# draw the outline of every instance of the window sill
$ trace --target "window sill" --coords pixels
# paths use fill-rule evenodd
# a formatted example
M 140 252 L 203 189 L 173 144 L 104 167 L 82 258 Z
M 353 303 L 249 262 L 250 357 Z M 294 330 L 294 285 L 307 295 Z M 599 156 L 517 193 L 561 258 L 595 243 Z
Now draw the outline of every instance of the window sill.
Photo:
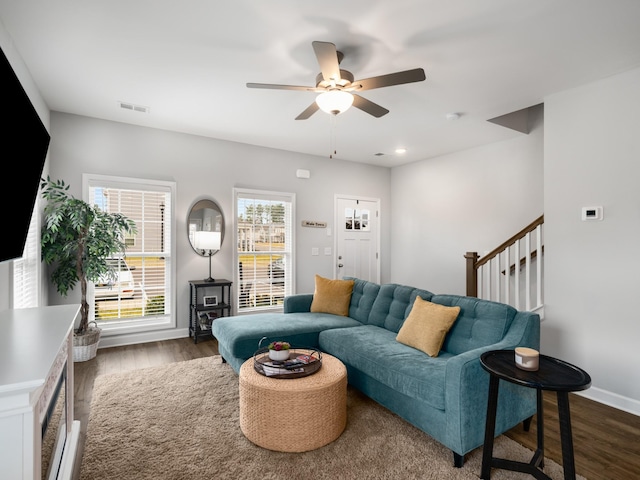
M 151 332 L 159 330 L 163 330 L 169 328 L 175 328 L 175 324 L 167 314 L 167 316 L 157 317 L 150 319 L 133 320 L 129 319 L 105 321 L 97 321 L 98 327 L 102 329 L 101 337 L 106 337 L 138 333 Z

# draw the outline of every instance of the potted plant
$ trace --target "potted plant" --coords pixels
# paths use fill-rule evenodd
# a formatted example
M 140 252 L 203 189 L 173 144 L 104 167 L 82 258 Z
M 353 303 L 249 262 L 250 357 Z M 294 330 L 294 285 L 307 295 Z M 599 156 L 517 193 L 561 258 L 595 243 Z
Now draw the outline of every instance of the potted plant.
M 41 180 L 42 197 L 47 201 L 44 211 L 44 224 L 41 231 L 42 260 L 48 265 L 53 266 L 50 278 L 61 295 L 66 296 L 79 282 L 81 290 L 80 322 L 74 333 L 74 361 L 83 361 L 94 357 L 101 330 L 97 327 L 89 327 L 89 305 L 86 298 L 88 281 L 95 282 L 102 278 L 112 281 L 116 279 L 116 271 L 108 259 L 123 253 L 125 249 L 124 233 L 136 233 L 135 222 L 119 213 L 108 213 L 95 206 L 74 197 L 68 193 L 69 187 L 63 180 L 53 181 L 48 177 Z
M 283 341 L 275 341 L 268 344 L 269 356 L 272 360 L 279 361 L 283 361 L 289 359 L 289 355 L 290 343 Z

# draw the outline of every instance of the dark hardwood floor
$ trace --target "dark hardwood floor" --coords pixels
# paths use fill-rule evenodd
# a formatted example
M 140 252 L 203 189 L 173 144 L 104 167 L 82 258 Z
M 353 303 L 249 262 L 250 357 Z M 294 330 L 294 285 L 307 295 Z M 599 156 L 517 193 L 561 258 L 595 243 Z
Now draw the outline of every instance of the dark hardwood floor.
M 640 417 L 604 405 L 574 394 L 570 394 L 570 404 L 575 456 L 576 471 L 590 480 L 619 480 L 640 479 Z M 96 358 L 89 361 L 74 363 L 75 386 L 75 418 L 81 421 L 81 454 L 88 421 L 94 380 L 99 375 L 126 371 L 219 354 L 215 339 L 201 340 L 196 344 L 189 338 L 180 339 L 119 347 L 99 349 Z M 545 456 L 562 465 L 556 398 L 554 393 L 545 391 L 544 402 Z M 520 425 L 506 433 L 509 437 L 533 450 L 536 448 L 536 419 L 534 418 L 529 432 L 524 432 Z
M 570 410 L 576 472 L 591 480 L 623 480 L 640 479 L 640 417 L 605 405 L 575 394 L 570 394 Z M 554 459 L 557 463 L 562 464 L 562 457 L 560 441 L 560 426 L 555 392 L 543 392 L 544 426 L 544 439 L 545 457 Z M 536 419 L 535 415 L 529 432 L 524 432 L 521 426 L 508 431 L 506 435 L 533 450 L 536 449 Z

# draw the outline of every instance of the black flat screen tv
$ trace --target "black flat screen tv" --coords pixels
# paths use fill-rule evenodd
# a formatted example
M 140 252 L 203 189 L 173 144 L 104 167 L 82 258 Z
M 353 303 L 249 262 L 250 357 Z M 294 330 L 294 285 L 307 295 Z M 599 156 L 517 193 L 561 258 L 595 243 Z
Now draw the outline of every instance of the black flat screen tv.
M 50 140 L 50 136 L 3 51 L 0 50 L 0 76 L 5 107 L 3 111 L 5 118 L 2 129 L 3 159 L 5 174 L 0 192 L 0 200 L 3 207 L 3 221 L 4 229 L 3 239 L 0 245 L 0 262 L 4 262 L 22 257 L 34 206 L 39 190 L 39 186 Z

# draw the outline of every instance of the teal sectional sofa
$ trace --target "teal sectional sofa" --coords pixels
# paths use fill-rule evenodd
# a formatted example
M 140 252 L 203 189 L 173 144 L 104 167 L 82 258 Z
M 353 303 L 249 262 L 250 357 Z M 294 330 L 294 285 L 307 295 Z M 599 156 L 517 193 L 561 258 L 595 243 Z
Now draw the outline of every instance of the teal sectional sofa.
M 381 285 L 355 278 L 347 316 L 309 312 L 314 294 L 301 294 L 285 297 L 284 313 L 264 313 L 220 318 L 213 321 L 212 332 L 217 339 L 220 354 L 237 373 L 245 361 L 253 356 L 262 337 L 272 340 L 284 340 L 296 345 L 317 348 L 340 359 L 347 367 L 349 384 L 398 415 L 452 450 L 455 466 L 462 467 L 465 454 L 483 444 L 489 380 L 488 373 L 481 367 L 479 359 L 483 352 L 524 346 L 539 349 L 540 335 L 540 319 L 536 313 L 519 311 L 508 305 L 475 298 L 455 295 L 439 295 L 413 287 L 395 284 Z M 410 312 L 417 296 L 436 304 L 461 307 L 459 315 L 446 337 L 440 353 L 433 357 L 397 341 L 396 336 Z M 536 410 L 535 390 L 504 382 L 500 387 L 495 434 L 500 434 L 523 422 L 526 428 Z

